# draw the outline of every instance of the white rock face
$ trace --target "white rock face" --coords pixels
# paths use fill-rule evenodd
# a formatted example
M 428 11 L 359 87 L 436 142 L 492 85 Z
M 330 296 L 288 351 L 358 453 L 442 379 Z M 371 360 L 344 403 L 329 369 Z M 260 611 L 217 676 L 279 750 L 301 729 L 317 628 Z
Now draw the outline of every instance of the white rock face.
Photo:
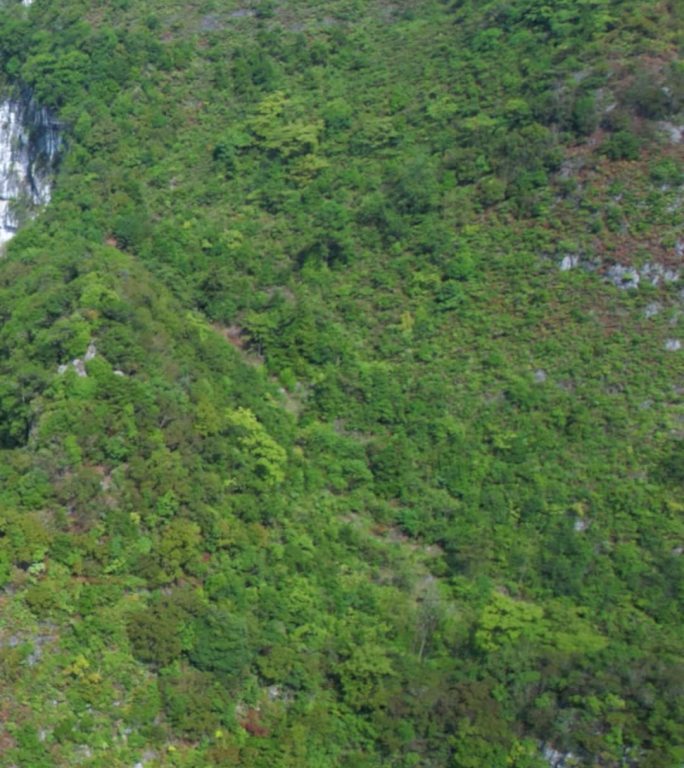
M 22 218 L 28 215 L 38 206 L 46 204 L 50 200 L 52 170 L 60 147 L 60 135 L 59 126 L 46 109 L 36 107 L 31 100 L 6 99 L 0 102 L 0 245 L 8 241 L 15 233 Z
M 564 256 L 561 262 L 560 267 L 560 271 L 569 271 L 579 266 L 580 264 L 580 259 L 579 255 L 575 254 L 569 254 Z
M 650 282 L 652 286 L 657 286 L 662 283 L 671 283 L 679 280 L 679 272 L 674 269 L 669 269 L 661 264 L 653 262 L 649 262 L 642 267 L 640 271 L 640 276 L 644 279 Z
M 618 264 L 612 266 L 608 269 L 606 274 L 608 279 L 617 287 L 622 290 L 629 290 L 638 288 L 640 280 L 640 274 L 634 267 L 626 267 Z
M 85 367 L 85 363 L 90 361 L 96 357 L 97 353 L 96 343 L 92 342 L 88 345 L 84 358 L 76 358 L 70 361 L 70 363 L 58 365 L 58 374 L 64 375 L 71 366 L 75 370 L 77 375 L 82 378 L 87 376 L 87 372 Z
M 684 125 L 677 125 L 671 122 L 661 121 L 663 122 L 658 123 L 658 127 L 666 134 L 672 144 L 677 144 L 681 143 L 684 136 Z
M 578 765 L 578 759 L 572 752 L 563 753 L 555 749 L 549 745 L 543 747 L 543 756 L 545 760 L 551 768 L 571 768 Z
M 623 290 L 631 290 L 639 287 L 640 282 L 645 281 L 656 287 L 663 284 L 670 284 L 676 282 L 681 278 L 679 270 L 667 267 L 657 262 L 648 262 L 639 269 L 631 266 L 625 266 L 618 264 L 611 266 L 606 273 L 606 278 L 617 287 Z
M 644 310 L 644 316 L 648 319 L 652 318 L 659 314 L 662 309 L 662 305 L 657 302 L 650 302 Z

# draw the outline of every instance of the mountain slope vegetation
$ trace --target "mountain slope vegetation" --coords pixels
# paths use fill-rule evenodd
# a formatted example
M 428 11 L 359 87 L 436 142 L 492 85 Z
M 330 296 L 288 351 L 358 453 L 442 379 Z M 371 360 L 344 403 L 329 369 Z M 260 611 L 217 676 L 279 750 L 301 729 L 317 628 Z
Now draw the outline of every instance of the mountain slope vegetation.
M 51 203 L 10 242 L 0 263 L 0 752 L 7 766 L 144 766 L 538 768 L 563 759 L 566 766 L 679 766 L 684 759 L 682 638 L 683 526 L 682 206 L 684 202 L 682 4 L 636 0 L 414 0 L 243 0 L 36 0 L 0 3 L 0 62 L 6 92 L 28 91 L 62 121 L 65 145 Z

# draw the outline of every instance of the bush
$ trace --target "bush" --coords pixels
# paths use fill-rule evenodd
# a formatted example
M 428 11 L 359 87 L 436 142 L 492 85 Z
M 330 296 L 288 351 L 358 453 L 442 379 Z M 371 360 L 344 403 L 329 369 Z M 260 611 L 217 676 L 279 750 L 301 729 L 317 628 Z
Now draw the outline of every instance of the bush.
M 581 137 L 590 135 L 598 127 L 598 117 L 596 109 L 595 98 L 591 95 L 586 94 L 580 97 L 575 101 L 572 111 L 572 126 L 575 133 Z
M 679 162 L 673 159 L 664 159 L 656 162 L 650 168 L 650 177 L 653 182 L 658 185 L 665 184 L 673 186 L 677 186 L 684 183 L 684 170 Z
M 671 110 L 671 104 L 668 92 L 664 90 L 661 84 L 656 81 L 651 73 L 641 72 L 636 77 L 634 82 L 625 95 L 626 102 L 639 116 L 650 119 L 662 119 L 668 115 Z
M 230 679 L 239 678 L 249 660 L 246 626 L 244 620 L 223 610 L 216 609 L 201 618 L 196 625 L 195 644 L 189 655 L 193 665 L 204 671 L 212 671 Z
M 628 130 L 622 130 L 612 135 L 603 145 L 601 152 L 611 160 L 615 161 L 620 160 L 635 160 L 639 158 L 640 142 L 638 137 Z

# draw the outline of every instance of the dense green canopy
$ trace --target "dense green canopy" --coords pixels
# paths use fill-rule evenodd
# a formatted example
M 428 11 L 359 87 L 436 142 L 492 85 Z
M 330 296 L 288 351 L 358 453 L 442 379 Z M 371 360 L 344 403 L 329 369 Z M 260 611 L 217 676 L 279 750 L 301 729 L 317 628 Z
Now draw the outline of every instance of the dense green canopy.
M 684 762 L 682 412 L 682 238 L 684 69 L 677 58 L 683 28 L 681 3 L 638 0 L 188 0 L 6 0 L 0 4 L 0 65 L 6 93 L 29 92 L 64 125 L 64 148 L 50 204 L 9 243 L 0 267 L 0 747 L 3 764 L 29 768 L 154 766 L 272 768 L 541 768 L 556 751 L 578 765 L 672 767 Z

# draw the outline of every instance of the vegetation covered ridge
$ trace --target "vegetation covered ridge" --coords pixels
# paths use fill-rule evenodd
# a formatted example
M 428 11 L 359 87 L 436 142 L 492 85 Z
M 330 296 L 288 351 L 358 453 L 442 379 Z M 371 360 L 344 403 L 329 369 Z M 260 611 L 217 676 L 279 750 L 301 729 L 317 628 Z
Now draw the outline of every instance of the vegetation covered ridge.
M 26 89 L 64 125 L 64 146 L 49 205 L 10 241 L 0 262 L 0 761 L 7 766 L 323 768 L 542 768 L 547 765 L 676 767 L 684 761 L 682 639 L 682 411 L 683 98 L 681 3 L 634 0 L 455 0 L 289 0 L 36 0 L 30 3 L 0 2 L 0 66 L 7 88 Z

